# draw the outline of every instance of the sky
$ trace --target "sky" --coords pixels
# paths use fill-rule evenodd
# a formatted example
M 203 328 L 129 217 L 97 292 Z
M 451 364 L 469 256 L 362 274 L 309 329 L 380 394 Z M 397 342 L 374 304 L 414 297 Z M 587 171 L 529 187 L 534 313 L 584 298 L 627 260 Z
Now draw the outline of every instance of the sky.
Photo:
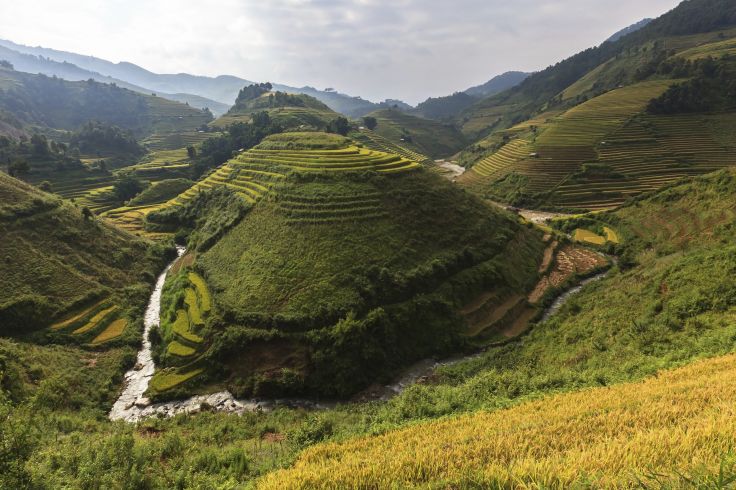
M 413 104 L 430 97 L 446 95 L 474 86 L 508 70 L 536 71 L 605 40 L 611 34 L 646 17 L 656 17 L 675 7 L 679 0 L 455 0 L 104 0 L 75 0 L 71 3 L 53 0 L 0 1 L 0 37 L 17 43 L 75 52 L 114 61 L 128 61 L 158 73 L 189 73 L 213 76 L 229 74 L 255 81 L 268 81 L 295 86 L 328 87 L 376 101 L 394 97 Z

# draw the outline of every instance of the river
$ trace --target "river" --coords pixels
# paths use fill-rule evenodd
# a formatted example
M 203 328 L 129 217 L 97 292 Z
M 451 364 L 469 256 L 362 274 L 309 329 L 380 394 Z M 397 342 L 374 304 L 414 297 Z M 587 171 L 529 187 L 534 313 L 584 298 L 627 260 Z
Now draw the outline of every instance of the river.
M 196 413 L 204 409 L 239 414 L 249 411 L 267 411 L 280 406 L 311 409 L 323 409 L 333 407 L 336 403 L 296 399 L 261 400 L 260 399 L 238 400 L 228 390 L 211 394 L 194 396 L 183 400 L 153 403 L 144 396 L 155 368 L 149 336 L 150 330 L 160 325 L 161 296 L 164 284 L 168 273 L 175 261 L 172 261 L 158 278 L 145 313 L 142 347 L 138 354 L 135 367 L 126 373 L 124 388 L 120 396 L 114 404 L 109 414 L 110 420 L 121 420 L 134 423 L 151 416 L 170 417 L 182 413 Z M 439 361 L 430 359 L 421 361 L 404 370 L 393 382 L 374 393 L 374 399 L 388 400 L 424 378 L 431 375 L 435 369 L 479 357 L 486 351 L 482 350 L 473 354 L 451 358 Z M 587 279 L 577 286 L 560 295 L 545 312 L 541 321 L 546 321 L 555 313 L 573 296 L 580 292 L 586 284 L 604 278 L 609 272 L 607 271 Z M 186 251 L 183 247 L 178 247 L 177 252 L 179 257 Z

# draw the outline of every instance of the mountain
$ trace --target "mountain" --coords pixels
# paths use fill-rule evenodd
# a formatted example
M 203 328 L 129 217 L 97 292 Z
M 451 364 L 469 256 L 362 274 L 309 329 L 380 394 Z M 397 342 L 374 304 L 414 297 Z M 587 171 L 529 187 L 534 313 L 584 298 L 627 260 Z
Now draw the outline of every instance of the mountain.
M 528 73 L 516 71 L 510 71 L 497 76 L 485 83 L 465 90 L 466 94 L 476 97 L 488 97 L 512 88 L 518 85 L 532 74 Z
M 59 62 L 41 55 L 25 54 L 2 45 L 4 41 L 0 41 L 0 60 L 5 60 L 11 63 L 17 71 L 35 74 L 43 74 L 51 77 L 55 76 L 70 81 L 80 81 L 93 80 L 103 83 L 116 85 L 140 93 L 148 95 L 155 91 L 113 77 L 101 75 L 95 72 L 84 69 L 67 61 Z M 229 105 L 199 96 L 182 93 L 175 94 L 157 93 L 156 95 L 201 109 L 207 108 L 217 115 L 224 113 L 229 109 Z
M 340 116 L 326 105 L 315 98 L 304 94 L 292 94 L 264 89 L 252 97 L 239 96 L 234 106 L 225 114 L 211 123 L 211 127 L 224 128 L 231 124 L 238 122 L 248 122 L 254 114 L 264 111 L 268 112 L 273 121 L 288 129 L 310 128 L 324 130 L 330 122 Z M 243 90 L 243 92 L 252 87 L 258 87 L 258 85 L 252 85 Z
M 8 50 L 58 63 L 53 65 L 44 64 L 43 70 L 33 67 L 31 73 L 43 73 L 73 80 L 103 77 L 99 80 L 109 83 L 114 81 L 122 86 L 126 84 L 138 87 L 137 91 L 148 93 L 154 92 L 159 95 L 192 105 L 199 108 L 207 107 L 217 114 L 222 114 L 230 107 L 242 88 L 255 82 L 233 76 L 225 75 L 214 77 L 198 76 L 185 73 L 175 74 L 157 74 L 129 62 L 114 63 L 100 58 L 46 48 L 24 46 L 5 40 L 0 40 L 0 46 L 5 48 L 4 54 L 8 55 Z M 323 92 L 312 87 L 293 87 L 274 83 L 274 89 L 290 93 L 301 93 L 315 97 L 337 112 L 353 117 L 359 117 L 383 106 L 382 105 L 331 90 Z M 11 55 L 9 61 L 18 64 L 17 69 L 24 71 L 25 63 L 17 63 L 17 55 Z M 0 59 L 5 59 L 1 50 Z M 193 96 L 204 97 L 206 101 Z M 39 62 L 32 62 L 35 67 Z M 81 76 L 87 78 L 75 78 Z
M 25 125 L 67 130 L 75 130 L 92 119 L 133 131 L 138 136 L 144 136 L 157 131 L 186 130 L 195 130 L 210 121 L 211 115 L 201 110 L 159 97 L 145 95 L 114 85 L 100 83 L 92 80 L 73 82 L 41 75 L 34 75 L 17 71 L 0 66 L 0 110 L 11 114 Z
M 665 52 L 663 42 L 672 37 L 693 36 L 683 40 L 691 48 L 707 39 L 718 40 L 718 32 L 736 25 L 736 6 L 728 0 L 687 0 L 670 12 L 656 19 L 641 29 L 625 36 L 613 43 L 604 43 L 597 47 L 588 49 L 529 77 L 519 85 L 502 93 L 481 100 L 459 115 L 457 119 L 466 134 L 474 137 L 485 135 L 496 129 L 507 128 L 547 109 L 568 108 L 585 98 L 636 81 L 638 69 L 646 67 Z M 585 86 L 584 90 L 574 92 L 575 98 L 566 95 L 560 102 L 558 95 L 588 75 L 595 80 Z M 653 51 L 646 45 L 660 39 L 659 49 Z M 698 39 L 697 34 L 715 33 L 710 38 Z M 600 66 L 604 73 L 591 73 Z
M 85 217 L 81 209 L 0 172 L 0 230 L 2 234 L 0 270 L 4 278 L 0 306 L 0 331 L 3 336 L 28 332 L 51 324 L 56 319 L 63 318 L 67 311 L 81 311 L 104 300 L 108 306 L 125 315 L 124 288 L 151 281 L 161 264 L 154 256 L 146 254 L 149 244 L 93 218 Z
M 533 285 L 543 246 L 539 235 L 502 213 L 489 208 L 416 163 L 396 155 L 360 148 L 347 138 L 323 133 L 289 133 L 271 136 L 255 148 L 243 153 L 202 182 L 198 190 L 214 189 L 214 194 L 185 193 L 165 210 L 148 217 L 155 223 L 178 223 L 199 212 L 197 232 L 191 236 L 190 245 L 198 249 L 192 268 L 204 278 L 217 311 L 210 314 L 213 330 L 196 329 L 191 332 L 206 339 L 186 342 L 193 349 L 183 362 L 170 358 L 171 371 L 164 370 L 152 383 L 152 395 L 169 396 L 171 378 L 187 379 L 203 369 L 216 374 L 236 393 L 260 396 L 311 393 L 333 396 L 346 396 L 416 360 L 463 345 L 463 319 L 456 314 L 457 309 L 489 288 L 496 292 L 486 297 L 487 307 Z M 182 342 L 175 332 L 187 311 L 172 309 L 162 334 L 164 340 Z M 522 268 L 510 276 L 504 265 L 510 260 Z M 246 211 L 236 210 L 234 195 L 242 195 Z M 182 280 L 181 294 L 186 294 L 187 280 Z M 517 310 L 522 311 L 527 303 L 519 302 Z M 173 295 L 170 305 L 179 304 Z
M 629 34 L 637 31 L 641 29 L 650 23 L 654 19 L 650 18 L 646 18 L 625 28 L 617 32 L 608 38 L 605 42 L 615 42 Z
M 730 56 L 736 33 L 736 7 L 731 3 L 714 0 L 692 0 L 617 41 L 588 50 L 530 77 L 519 86 L 476 103 L 461 114 L 463 131 L 471 136 L 488 134 L 461 156 L 462 161 L 473 168 L 458 180 L 485 197 L 518 205 L 571 211 L 605 209 L 621 205 L 628 199 L 684 177 L 701 174 L 736 164 L 733 154 L 736 140 L 728 129 L 736 120 L 736 107 L 729 93 L 736 66 Z

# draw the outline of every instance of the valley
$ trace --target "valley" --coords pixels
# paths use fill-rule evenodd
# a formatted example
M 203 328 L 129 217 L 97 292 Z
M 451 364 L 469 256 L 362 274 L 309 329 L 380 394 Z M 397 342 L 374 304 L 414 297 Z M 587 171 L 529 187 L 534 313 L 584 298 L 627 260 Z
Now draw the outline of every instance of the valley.
M 377 103 L 338 92 L 223 76 L 168 75 L 75 53 L 0 41 L 0 325 L 0 488 L 731 488 L 736 477 L 731 384 L 736 346 L 736 64 L 736 8 L 729 0 L 687 0 L 659 17 L 638 22 L 607 40 L 544 69 L 507 72 L 473 88 L 410 105 L 395 99 Z

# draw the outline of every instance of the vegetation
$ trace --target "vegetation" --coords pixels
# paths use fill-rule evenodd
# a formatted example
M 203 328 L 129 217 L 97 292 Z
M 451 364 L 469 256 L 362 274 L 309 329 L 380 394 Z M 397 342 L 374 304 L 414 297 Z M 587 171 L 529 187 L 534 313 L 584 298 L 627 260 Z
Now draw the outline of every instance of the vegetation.
M 70 141 L 70 146 L 77 149 L 81 154 L 94 155 L 99 156 L 103 154 L 125 154 L 133 156 L 140 156 L 144 151 L 130 131 L 124 131 L 117 127 L 95 122 L 88 122 L 78 131 L 72 134 Z
M 124 294 L 125 288 L 150 282 L 163 260 L 144 242 L 121 232 L 99 221 L 85 219 L 80 209 L 19 181 L 0 173 L 0 228 L 3 238 L 0 248 L 0 270 L 5 278 L 0 309 L 0 321 L 4 335 L 25 333 L 48 325 L 66 311 L 71 311 L 115 290 Z

